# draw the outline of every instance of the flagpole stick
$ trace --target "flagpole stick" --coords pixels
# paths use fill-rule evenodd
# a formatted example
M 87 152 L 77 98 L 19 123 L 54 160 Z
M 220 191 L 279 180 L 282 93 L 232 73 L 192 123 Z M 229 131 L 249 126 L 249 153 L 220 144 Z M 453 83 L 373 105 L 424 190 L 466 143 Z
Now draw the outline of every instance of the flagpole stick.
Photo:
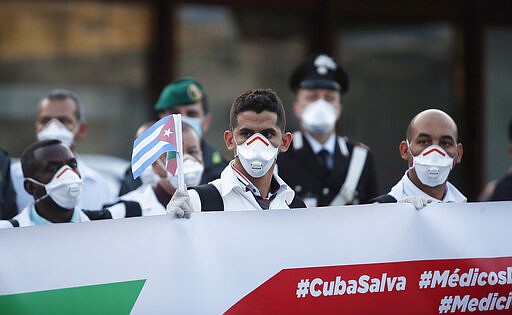
M 175 124 L 177 135 L 177 144 L 176 142 L 177 148 L 177 152 L 176 156 L 177 160 L 177 173 L 178 185 L 178 189 L 182 190 L 186 190 L 187 188 L 185 184 L 184 176 L 183 171 L 183 148 L 182 131 L 181 114 L 177 114 L 176 121 L 175 119 Z

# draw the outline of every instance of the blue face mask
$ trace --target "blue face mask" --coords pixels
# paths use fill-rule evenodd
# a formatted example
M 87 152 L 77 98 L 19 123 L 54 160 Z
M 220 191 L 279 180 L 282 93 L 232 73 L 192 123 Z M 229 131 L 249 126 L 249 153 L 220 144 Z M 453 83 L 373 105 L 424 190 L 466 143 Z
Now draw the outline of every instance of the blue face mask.
M 203 136 L 201 126 L 202 122 L 202 118 L 193 118 L 182 115 L 181 117 L 182 121 L 183 121 L 192 126 L 196 132 L 200 140 L 202 137 Z

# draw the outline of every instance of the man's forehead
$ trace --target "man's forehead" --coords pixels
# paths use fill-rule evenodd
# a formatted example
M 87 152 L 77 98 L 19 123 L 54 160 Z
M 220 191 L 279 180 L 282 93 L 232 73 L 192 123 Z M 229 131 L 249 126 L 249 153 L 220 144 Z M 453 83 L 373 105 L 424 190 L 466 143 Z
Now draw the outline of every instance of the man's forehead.
M 77 112 L 77 107 L 73 100 L 68 98 L 69 99 L 58 100 L 54 100 L 44 99 L 41 103 L 39 107 L 39 114 L 42 116 L 48 116 L 52 117 L 61 116 L 70 116 L 68 115 L 76 116 Z
M 237 120 L 238 124 L 237 123 L 237 128 L 241 129 L 245 128 L 253 130 L 260 130 L 272 128 L 277 130 L 279 127 L 277 121 L 277 114 L 266 110 L 259 113 L 252 111 L 245 111 L 238 114 Z
M 38 148 L 34 152 L 34 156 L 36 160 L 41 162 L 45 161 L 58 162 L 62 161 L 66 161 L 74 157 L 71 152 L 68 148 L 61 144 L 52 145 Z

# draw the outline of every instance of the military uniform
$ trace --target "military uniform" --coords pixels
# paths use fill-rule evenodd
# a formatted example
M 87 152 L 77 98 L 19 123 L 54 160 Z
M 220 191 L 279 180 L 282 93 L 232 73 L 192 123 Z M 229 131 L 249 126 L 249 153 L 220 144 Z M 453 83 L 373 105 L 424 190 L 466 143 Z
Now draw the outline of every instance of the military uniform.
M 220 152 L 212 146 L 203 138 L 201 142 L 201 147 L 203 155 L 204 169 L 200 184 L 206 184 L 216 179 L 220 178 L 220 175 L 228 163 L 222 156 Z
M 321 54 L 306 59 L 294 69 L 289 79 L 289 87 L 298 95 L 294 106 L 295 112 L 299 113 L 302 131 L 295 132 L 292 143 L 288 151 L 280 154 L 277 162 L 279 175 L 290 185 L 309 207 L 321 206 L 367 203 L 377 195 L 377 188 L 375 170 L 373 158 L 367 147 L 359 143 L 351 141 L 347 138 L 336 135 L 335 129 L 335 123 L 340 117 L 342 110 L 342 106 L 338 96 L 347 91 L 349 86 L 349 79 L 343 68 L 329 56 Z
M 353 199 L 341 201 L 341 188 L 345 182 L 347 175 L 350 163 L 355 147 L 365 150 L 367 150 L 363 145 L 348 140 L 344 137 L 338 136 L 333 157 L 333 167 L 327 172 L 318 171 L 322 168 L 317 158 L 305 136 L 300 132 L 295 132 L 292 144 L 287 152 L 280 153 L 278 157 L 278 173 L 295 191 L 299 197 L 304 200 L 308 207 L 313 206 L 326 206 L 333 205 L 367 203 L 377 195 L 377 188 L 375 174 L 374 162 L 371 153 L 367 151 L 367 155 L 353 194 Z

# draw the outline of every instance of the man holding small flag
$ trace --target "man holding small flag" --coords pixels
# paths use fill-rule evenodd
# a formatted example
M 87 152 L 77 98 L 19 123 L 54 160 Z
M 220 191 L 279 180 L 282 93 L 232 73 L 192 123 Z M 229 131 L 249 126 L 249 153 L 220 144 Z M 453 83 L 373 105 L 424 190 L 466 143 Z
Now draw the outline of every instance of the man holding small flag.
M 306 208 L 304 202 L 296 196 L 294 191 L 274 172 L 275 165 L 278 154 L 287 150 L 292 140 L 292 134 L 285 131 L 285 113 L 281 100 L 271 89 L 256 89 L 247 91 L 236 98 L 232 105 L 230 113 L 230 129 L 224 132 L 224 138 L 227 148 L 234 152 L 234 158 L 223 171 L 220 178 L 207 184 L 194 187 L 187 191 L 178 188 L 167 207 L 167 213 L 182 218 L 190 218 L 192 211 L 221 211 L 260 210 L 298 208 Z

